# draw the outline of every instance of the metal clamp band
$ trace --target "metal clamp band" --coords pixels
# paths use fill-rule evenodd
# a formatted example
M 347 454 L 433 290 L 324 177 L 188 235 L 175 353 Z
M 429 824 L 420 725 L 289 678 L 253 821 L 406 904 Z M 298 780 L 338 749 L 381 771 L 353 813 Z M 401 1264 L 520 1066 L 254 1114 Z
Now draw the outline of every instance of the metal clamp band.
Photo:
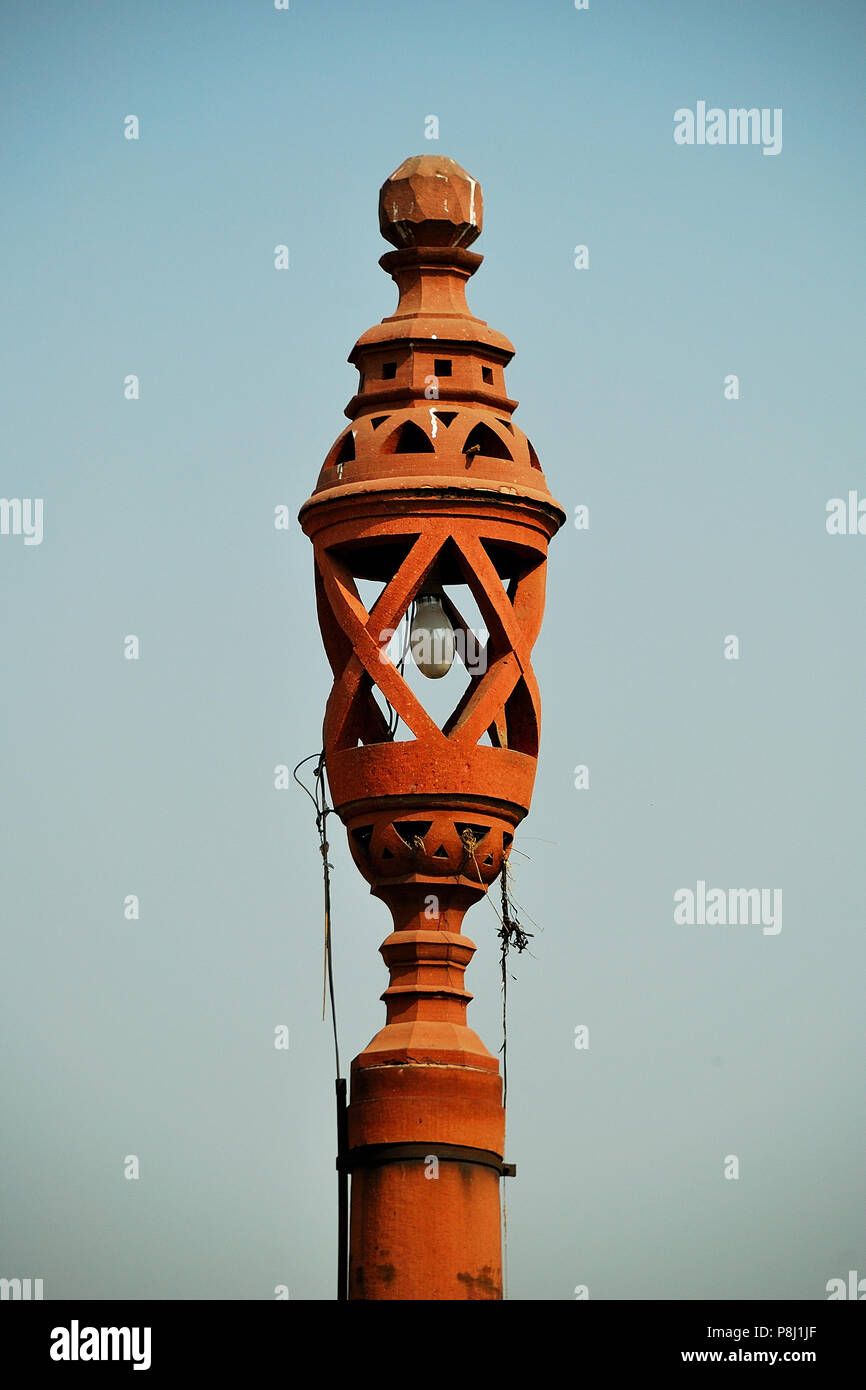
M 349 1150 L 344 1159 L 337 1158 L 336 1166 L 339 1172 L 352 1172 L 355 1168 L 378 1167 L 389 1163 L 416 1160 L 424 1161 L 434 1156 L 439 1161 L 469 1163 L 491 1168 L 501 1176 L 516 1176 L 516 1165 L 504 1163 L 499 1155 L 492 1151 L 457 1145 L 429 1143 L 385 1143 L 360 1146 Z

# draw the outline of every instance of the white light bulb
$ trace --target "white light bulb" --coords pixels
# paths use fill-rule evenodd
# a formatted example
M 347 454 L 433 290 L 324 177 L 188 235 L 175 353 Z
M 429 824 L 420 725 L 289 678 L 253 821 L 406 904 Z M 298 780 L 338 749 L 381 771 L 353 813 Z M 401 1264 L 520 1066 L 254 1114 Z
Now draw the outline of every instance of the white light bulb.
M 453 627 L 442 606 L 439 595 L 434 594 L 419 595 L 410 635 L 410 646 L 413 658 L 421 673 L 430 679 L 437 679 L 446 675 L 450 669 L 455 655 L 455 636 Z

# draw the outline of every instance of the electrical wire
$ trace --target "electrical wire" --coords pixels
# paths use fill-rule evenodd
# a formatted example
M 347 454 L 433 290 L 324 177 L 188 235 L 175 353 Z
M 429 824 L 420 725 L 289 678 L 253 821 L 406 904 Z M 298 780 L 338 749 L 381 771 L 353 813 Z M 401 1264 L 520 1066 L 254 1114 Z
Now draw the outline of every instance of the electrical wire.
M 337 1079 L 341 1078 L 341 1073 L 334 984 L 331 920 L 330 872 L 332 868 L 328 858 L 329 847 L 326 830 L 327 816 L 333 813 L 333 808 L 327 802 L 325 787 L 325 756 L 324 749 L 318 754 L 312 754 L 300 761 L 293 771 L 293 777 L 296 782 L 313 802 L 323 870 L 324 902 L 324 948 L 322 1016 L 324 1020 L 326 1009 L 326 992 L 330 997 Z M 314 774 L 314 792 L 297 776 L 299 769 L 314 758 L 318 759 Z
M 405 663 L 409 650 L 411 635 L 411 629 L 416 607 L 414 599 L 399 623 L 401 627 L 404 621 L 406 625 L 405 640 L 400 658 L 395 664 L 398 674 L 403 678 Z M 393 740 L 399 724 L 400 717 L 398 713 L 391 705 L 387 698 L 383 696 L 389 712 L 388 719 L 388 729 L 389 737 Z

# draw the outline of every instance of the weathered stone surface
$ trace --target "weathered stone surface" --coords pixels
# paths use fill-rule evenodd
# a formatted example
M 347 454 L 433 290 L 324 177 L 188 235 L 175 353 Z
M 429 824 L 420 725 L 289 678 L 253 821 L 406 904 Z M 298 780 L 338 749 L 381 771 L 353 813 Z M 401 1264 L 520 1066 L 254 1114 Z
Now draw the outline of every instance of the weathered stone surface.
M 382 236 L 396 247 L 414 246 L 468 246 L 480 235 L 483 221 L 483 203 L 480 185 L 455 160 L 439 155 L 420 155 L 405 160 L 380 189 L 379 218 Z

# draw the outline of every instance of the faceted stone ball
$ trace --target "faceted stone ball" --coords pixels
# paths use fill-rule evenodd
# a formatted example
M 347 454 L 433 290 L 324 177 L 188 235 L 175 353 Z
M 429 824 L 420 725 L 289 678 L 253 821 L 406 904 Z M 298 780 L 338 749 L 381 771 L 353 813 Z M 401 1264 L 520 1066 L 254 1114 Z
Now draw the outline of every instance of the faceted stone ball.
M 469 246 L 482 230 L 483 204 L 480 185 L 454 160 L 440 155 L 421 155 L 406 159 L 383 184 L 379 198 L 379 220 L 382 236 L 397 248 L 411 246 Z

